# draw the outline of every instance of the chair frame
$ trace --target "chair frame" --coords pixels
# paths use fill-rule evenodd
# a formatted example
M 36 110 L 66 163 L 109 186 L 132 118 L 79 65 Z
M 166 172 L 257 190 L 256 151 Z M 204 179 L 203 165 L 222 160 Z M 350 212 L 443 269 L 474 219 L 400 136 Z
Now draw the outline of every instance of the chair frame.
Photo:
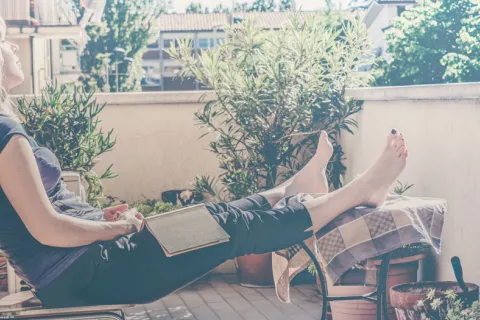
M 392 253 L 388 253 L 382 256 L 382 260 L 378 274 L 377 281 L 377 289 L 365 295 L 343 296 L 329 296 L 324 273 L 316 257 L 310 249 L 303 242 L 299 244 L 306 252 L 308 254 L 314 265 L 320 280 L 322 300 L 322 315 L 321 320 L 326 320 L 327 314 L 328 302 L 335 301 L 365 300 L 376 304 L 377 310 L 377 320 L 388 320 L 387 288 L 387 281 L 389 270 L 390 262 L 392 258 Z
M 375 303 L 377 308 L 377 320 L 388 320 L 387 289 L 387 281 L 389 268 L 392 255 L 393 254 L 389 253 L 383 256 L 378 275 L 378 282 L 377 289 L 365 295 L 341 296 L 329 296 L 325 276 L 321 267 L 313 252 L 302 242 L 300 245 L 310 257 L 315 267 L 320 280 L 322 299 L 322 311 L 321 320 L 327 320 L 328 302 L 335 301 L 342 301 L 363 300 Z M 64 308 L 54 309 L 47 309 L 39 307 L 0 310 L 0 318 L 35 319 L 67 319 L 73 316 L 77 319 L 88 320 L 100 319 L 123 320 L 127 319 L 123 309 L 132 306 L 94 306 L 92 307 Z
M 0 319 L 29 319 L 33 320 L 40 319 L 70 319 L 95 320 L 99 319 L 122 320 L 126 320 L 126 316 L 123 309 L 131 306 L 93 306 L 91 307 L 82 307 L 62 308 L 50 309 L 38 307 L 11 309 L 0 310 Z

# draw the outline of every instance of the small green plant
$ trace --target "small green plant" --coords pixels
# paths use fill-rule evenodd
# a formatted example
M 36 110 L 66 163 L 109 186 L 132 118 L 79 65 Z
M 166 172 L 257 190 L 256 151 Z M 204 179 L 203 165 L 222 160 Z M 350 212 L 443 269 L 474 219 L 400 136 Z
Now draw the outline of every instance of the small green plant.
M 105 106 L 97 103 L 92 92 L 86 92 L 79 88 L 68 89 L 67 87 L 55 84 L 47 87 L 42 91 L 40 96 L 36 96 L 32 99 L 24 97 L 17 100 L 18 108 L 26 131 L 42 146 L 49 148 L 58 157 L 62 170 L 79 172 L 80 176 L 87 186 L 87 201 L 94 206 L 100 207 L 99 199 L 103 197 L 103 189 L 102 180 L 117 177 L 111 170 L 112 164 L 101 174 L 96 173 L 93 169 L 100 155 L 112 150 L 116 142 L 112 130 L 104 132 L 100 126 L 101 122 L 98 117 Z
M 181 206 L 176 205 L 155 200 L 151 199 L 146 199 L 145 200 L 133 203 L 128 207 L 135 208 L 146 217 L 154 216 L 155 215 L 172 211 L 181 208 Z
M 432 288 L 427 294 L 425 299 L 417 302 L 417 310 L 422 312 L 422 319 L 427 320 L 480 320 L 480 306 L 478 301 L 475 301 L 470 307 L 466 307 L 464 302 L 457 297 L 456 293 L 452 290 L 448 290 L 444 292 L 440 292 Z
M 135 208 L 146 217 L 154 216 L 155 215 L 168 212 L 182 208 L 181 206 L 168 203 L 153 199 L 149 199 L 145 198 L 144 200 L 129 203 L 129 208 Z M 102 203 L 102 208 L 112 207 L 127 203 L 126 201 L 110 196 L 108 196 L 103 199 Z
M 407 191 L 414 186 L 414 184 L 410 184 L 406 183 L 404 185 L 401 181 L 397 181 L 397 185 L 394 187 L 393 192 L 398 195 L 402 195 Z
M 195 193 L 200 194 L 209 202 L 216 201 L 225 201 L 224 197 L 222 196 L 225 192 L 225 188 L 219 188 L 217 182 L 218 184 L 218 178 L 214 177 L 206 176 L 197 176 L 192 184 L 194 189 Z

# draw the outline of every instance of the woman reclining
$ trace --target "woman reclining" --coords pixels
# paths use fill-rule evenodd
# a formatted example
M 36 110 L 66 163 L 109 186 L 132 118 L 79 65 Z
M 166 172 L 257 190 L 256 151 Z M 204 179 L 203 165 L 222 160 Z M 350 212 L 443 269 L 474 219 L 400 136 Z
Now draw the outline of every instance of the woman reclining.
M 18 47 L 5 40 L 6 24 L 0 19 L 0 247 L 18 274 L 29 284 L 46 307 L 55 307 L 114 304 L 147 303 L 161 298 L 191 282 L 225 261 L 237 256 L 270 252 L 288 247 L 303 241 L 345 211 L 361 204 L 377 206 L 383 202 L 390 186 L 405 167 L 408 153 L 403 136 L 394 129 L 386 138 L 386 147 L 376 162 L 362 175 L 341 189 L 307 202 L 276 210 L 271 208 L 282 198 L 299 193 L 327 193 L 326 166 L 332 154 L 332 146 L 325 131 L 320 135 L 316 154 L 306 166 L 291 179 L 278 187 L 231 203 L 207 203 L 208 209 L 219 224 L 231 237 L 229 242 L 167 258 L 161 247 L 145 227 L 141 230 L 143 216 L 125 205 L 99 210 L 78 201 L 67 210 L 62 210 L 62 202 L 73 197 L 61 180 L 61 170 L 57 158 L 48 149 L 40 147 L 24 130 L 8 102 L 7 90 L 22 84 L 24 77 L 17 55 Z

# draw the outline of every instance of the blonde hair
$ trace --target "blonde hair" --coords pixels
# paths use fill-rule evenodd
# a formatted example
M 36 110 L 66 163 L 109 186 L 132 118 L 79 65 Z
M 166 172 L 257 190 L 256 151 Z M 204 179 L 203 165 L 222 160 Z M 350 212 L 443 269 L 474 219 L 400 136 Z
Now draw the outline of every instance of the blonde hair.
M 18 121 L 18 117 L 15 111 L 13 110 L 12 105 L 8 97 L 8 93 L 4 85 L 5 80 L 4 69 L 4 65 L 5 61 L 2 53 L 0 49 L 0 113 L 5 114 Z M 4 41 L 6 37 L 7 29 L 6 23 L 2 17 L 0 17 L 0 42 Z

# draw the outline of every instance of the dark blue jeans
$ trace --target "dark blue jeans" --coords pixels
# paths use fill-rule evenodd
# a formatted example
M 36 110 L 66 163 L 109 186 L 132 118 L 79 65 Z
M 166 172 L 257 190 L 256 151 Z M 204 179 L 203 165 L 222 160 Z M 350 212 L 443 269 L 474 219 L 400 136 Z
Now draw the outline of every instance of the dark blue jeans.
M 190 283 L 229 259 L 243 255 L 265 253 L 283 249 L 301 242 L 311 236 L 313 232 L 305 232 L 311 225 L 311 220 L 308 212 L 302 204 L 274 210 L 262 196 L 256 195 L 229 203 L 218 203 L 206 204 L 209 210 L 218 222 L 231 237 L 229 242 L 224 243 L 168 258 L 156 240 L 146 228 L 141 232 L 121 237 L 117 240 L 92 244 L 87 252 L 49 284 L 37 290 L 36 294 L 46 307 L 60 307 L 90 305 L 121 304 L 142 304 L 157 300 Z

